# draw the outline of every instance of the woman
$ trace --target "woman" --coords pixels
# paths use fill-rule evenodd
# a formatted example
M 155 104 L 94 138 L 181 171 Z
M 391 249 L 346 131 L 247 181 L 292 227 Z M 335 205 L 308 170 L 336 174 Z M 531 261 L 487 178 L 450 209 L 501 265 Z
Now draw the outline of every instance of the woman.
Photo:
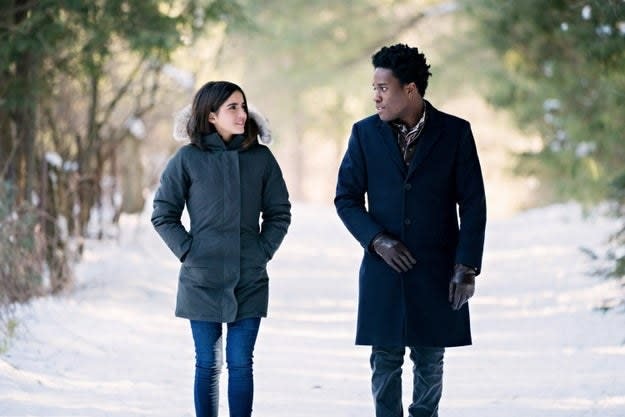
M 191 143 L 184 146 L 170 159 L 162 175 L 160 185 L 155 195 L 152 222 L 157 232 L 181 262 L 176 305 L 176 316 L 189 319 L 196 351 L 196 366 L 194 392 L 196 415 L 200 417 L 218 416 L 219 377 L 222 361 L 222 324 L 227 322 L 226 357 L 228 372 L 228 403 L 231 417 L 251 416 L 253 397 L 252 357 L 261 317 L 266 317 L 268 300 L 268 278 L 266 266 L 283 240 L 291 220 L 288 192 L 278 164 L 269 149 L 258 142 L 259 122 L 248 113 L 246 97 L 241 88 L 231 82 L 220 81 L 206 83 L 195 95 L 186 124 L 186 131 Z M 188 232 L 181 223 L 181 216 L 186 203 L 191 225 Z

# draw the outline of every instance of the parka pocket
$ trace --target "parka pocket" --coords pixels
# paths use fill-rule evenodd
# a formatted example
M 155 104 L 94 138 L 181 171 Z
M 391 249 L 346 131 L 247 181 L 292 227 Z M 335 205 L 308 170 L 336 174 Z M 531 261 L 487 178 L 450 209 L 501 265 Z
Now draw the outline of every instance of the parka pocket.
M 179 277 L 182 282 L 196 288 L 203 288 L 206 290 L 220 290 L 223 285 L 223 278 L 217 269 L 220 268 L 200 267 L 194 267 L 182 266 Z
M 265 264 L 269 261 L 269 257 L 262 241 L 262 239 L 259 234 L 256 239 L 256 242 L 259 256 L 263 263 Z
M 242 269 L 249 269 L 264 268 L 268 261 L 268 257 L 258 234 L 246 234 L 242 236 L 241 245 L 241 265 Z
M 184 265 L 188 267 L 209 267 L 217 262 L 223 262 L 221 254 L 222 249 L 219 239 L 208 239 L 194 238 L 190 248 L 184 260 Z

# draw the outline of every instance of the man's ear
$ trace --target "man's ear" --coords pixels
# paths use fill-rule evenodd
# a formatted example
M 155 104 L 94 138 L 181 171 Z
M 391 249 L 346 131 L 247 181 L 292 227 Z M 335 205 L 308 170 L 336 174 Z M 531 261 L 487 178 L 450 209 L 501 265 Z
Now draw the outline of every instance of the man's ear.
M 407 93 L 411 96 L 417 92 L 418 90 L 416 84 L 413 82 L 411 82 L 405 85 L 405 86 Z

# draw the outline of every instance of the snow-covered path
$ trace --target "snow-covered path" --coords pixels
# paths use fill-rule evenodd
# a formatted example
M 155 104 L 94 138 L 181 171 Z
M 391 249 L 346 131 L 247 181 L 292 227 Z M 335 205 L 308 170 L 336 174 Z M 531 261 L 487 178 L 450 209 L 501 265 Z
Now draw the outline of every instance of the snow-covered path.
M 504 221 L 489 222 L 483 276 L 479 277 L 476 297 L 472 301 L 474 346 L 447 350 L 441 417 L 538 417 L 625 416 L 625 316 L 613 313 L 601 314 L 593 310 L 616 286 L 585 274 L 594 266 L 579 248 L 599 249 L 614 223 L 600 217 L 583 220 L 576 205 L 564 205 L 526 212 Z M 77 289 L 66 297 L 38 299 L 18 312 L 19 328 L 7 354 L 0 356 L 0 416 L 192 417 L 193 346 L 187 322 L 172 316 L 178 263 L 159 240 L 145 216 L 123 218 L 123 234 L 119 242 L 89 242 L 84 260 L 79 267 Z M 368 348 L 354 346 L 357 270 L 361 249 L 340 224 L 331 207 L 296 205 L 291 231 L 270 267 L 271 289 L 269 318 L 263 321 L 255 353 L 256 417 L 373 416 L 369 387 Z M 409 364 L 405 365 L 406 402 L 411 379 Z M 227 402 L 222 394 L 221 414 L 227 416 Z

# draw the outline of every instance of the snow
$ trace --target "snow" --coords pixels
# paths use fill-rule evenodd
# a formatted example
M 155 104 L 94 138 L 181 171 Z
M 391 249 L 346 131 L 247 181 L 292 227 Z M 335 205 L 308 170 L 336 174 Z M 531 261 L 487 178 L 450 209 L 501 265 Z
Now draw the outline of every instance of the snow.
M 615 229 L 615 221 L 593 213 L 585 217 L 578 205 L 566 204 L 528 211 L 507 219 L 489 221 L 483 273 L 478 279 L 477 294 L 471 302 L 474 346 L 447 349 L 441 417 L 579 417 L 584 416 L 621 417 L 625 415 L 625 316 L 615 313 L 600 313 L 595 309 L 605 298 L 616 294 L 617 284 L 588 274 L 596 266 L 581 248 L 601 253 L 608 234 Z M 16 311 L 19 326 L 7 352 L 0 357 L 0 416 L 193 417 L 193 345 L 187 321 L 173 317 L 178 262 L 158 238 L 145 215 L 123 218 L 119 241 L 88 241 L 83 262 L 78 266 L 76 288 L 65 296 L 40 298 Z M 277 256 L 270 264 L 271 288 L 269 317 L 263 320 L 255 354 L 255 415 L 261 417 L 374 416 L 369 385 L 368 348 L 353 346 L 356 313 L 357 271 L 362 249 L 345 230 L 331 207 L 297 204 L 294 208 L 293 226 Z M 408 360 L 404 370 L 404 399 L 407 404 L 412 376 Z M 224 369 L 220 409 L 223 416 L 228 414 Z
M 597 26 L 596 31 L 597 35 L 601 37 L 606 37 L 611 35 L 612 33 L 612 27 L 609 25 L 603 24 L 605 25 L 601 25 Z
M 56 152 L 49 151 L 45 153 L 45 159 L 47 163 L 55 167 L 59 168 L 62 166 L 63 162 L 62 157 Z
M 595 142 L 587 142 L 583 141 L 585 142 L 581 142 L 576 146 L 575 153 L 576 157 L 579 158 L 583 158 L 591 154 L 596 150 L 597 146 Z
M 184 89 L 190 91 L 194 89 L 195 83 L 195 78 L 194 74 L 189 71 L 179 68 L 171 64 L 165 64 L 162 68 L 163 73 L 169 77 L 173 80 L 180 86 Z
M 146 127 L 142 119 L 138 118 L 134 116 L 131 116 L 126 120 L 125 125 L 132 136 L 137 139 L 141 140 L 145 139 L 146 133 Z
M 556 98 L 548 98 L 550 99 L 546 99 L 543 103 L 543 109 L 547 112 L 556 111 L 560 109 L 561 105 L 560 100 Z

